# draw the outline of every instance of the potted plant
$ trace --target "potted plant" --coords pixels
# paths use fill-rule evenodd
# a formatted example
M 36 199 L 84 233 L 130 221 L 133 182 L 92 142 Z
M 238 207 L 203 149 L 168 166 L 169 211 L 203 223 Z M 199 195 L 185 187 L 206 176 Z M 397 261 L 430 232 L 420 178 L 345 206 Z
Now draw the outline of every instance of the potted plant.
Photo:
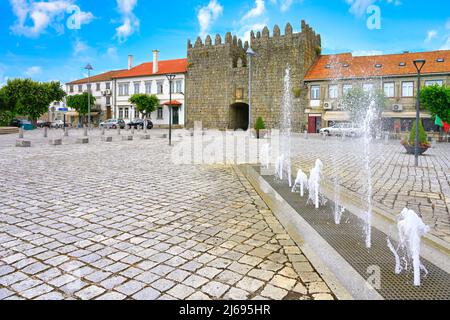
M 419 154 L 421 155 L 425 153 L 431 146 L 428 142 L 427 135 L 423 126 L 422 121 L 419 121 Z M 401 143 L 405 148 L 408 154 L 415 154 L 415 149 L 416 127 L 416 122 L 414 122 L 408 140 L 403 140 Z
M 262 117 L 258 117 L 256 122 L 255 124 L 256 136 L 257 134 L 257 139 L 260 139 L 260 131 L 266 129 L 264 119 L 263 121 Z

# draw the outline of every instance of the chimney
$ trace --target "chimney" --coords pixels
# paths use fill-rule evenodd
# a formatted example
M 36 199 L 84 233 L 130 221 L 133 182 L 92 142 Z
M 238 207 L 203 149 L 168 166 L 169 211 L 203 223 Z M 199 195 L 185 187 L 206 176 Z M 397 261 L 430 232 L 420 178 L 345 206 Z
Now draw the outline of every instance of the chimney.
M 128 55 L 128 69 L 129 71 L 132 67 L 133 69 L 133 55 Z
M 158 73 L 159 69 L 158 66 L 158 55 L 159 51 L 158 50 L 154 50 L 153 53 L 153 72 L 154 74 Z

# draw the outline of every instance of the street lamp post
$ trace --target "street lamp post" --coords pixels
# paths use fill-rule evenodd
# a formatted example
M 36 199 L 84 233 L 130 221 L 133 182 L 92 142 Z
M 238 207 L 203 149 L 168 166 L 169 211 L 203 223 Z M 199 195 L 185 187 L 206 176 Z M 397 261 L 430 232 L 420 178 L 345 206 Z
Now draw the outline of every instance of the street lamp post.
M 249 132 L 251 132 L 252 126 L 252 100 L 251 102 L 252 96 L 252 59 L 255 55 L 255 52 L 251 49 L 253 48 L 249 47 L 246 53 L 248 58 L 249 82 L 248 92 L 249 106 L 249 121 L 248 128 Z
M 84 69 L 88 70 L 88 127 L 90 130 L 91 126 L 91 114 L 90 97 L 91 85 L 90 80 L 90 71 L 94 69 L 93 68 L 89 62 Z
M 172 102 L 172 85 L 174 78 L 175 80 L 176 75 L 172 74 L 171 74 L 166 75 L 166 76 L 169 82 L 169 124 L 169 146 L 173 145 L 172 144 Z
M 421 79 L 421 71 L 424 66 L 426 62 L 426 60 L 422 59 L 417 59 L 419 60 L 414 60 L 414 64 L 417 70 L 418 76 L 417 90 L 416 113 L 416 122 L 415 143 L 415 166 L 418 167 L 419 165 L 419 133 L 420 111 L 420 101 Z

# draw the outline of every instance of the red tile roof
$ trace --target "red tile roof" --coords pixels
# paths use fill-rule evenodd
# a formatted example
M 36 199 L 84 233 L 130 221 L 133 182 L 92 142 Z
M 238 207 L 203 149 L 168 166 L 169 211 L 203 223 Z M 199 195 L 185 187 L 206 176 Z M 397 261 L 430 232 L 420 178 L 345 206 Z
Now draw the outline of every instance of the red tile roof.
M 121 69 L 123 70 L 115 70 L 96 75 L 90 77 L 90 82 L 92 83 L 97 82 L 108 81 L 112 80 L 114 76 L 122 72 L 126 71 L 126 69 Z M 71 85 L 84 84 L 89 82 L 89 78 L 82 78 L 84 79 L 77 80 L 67 83 L 67 85 Z
M 144 63 L 133 68 L 117 74 L 114 78 L 120 78 L 137 77 L 155 75 L 173 74 L 186 73 L 187 71 L 187 59 L 177 59 L 175 60 L 171 60 L 159 61 L 158 66 L 158 72 L 154 74 L 153 71 L 153 62 Z
M 168 101 L 164 103 L 163 104 L 163 105 L 168 106 L 178 106 L 182 105 L 182 103 L 176 100 L 171 100 L 173 101 Z
M 444 50 L 442 51 L 423 52 L 369 56 L 354 56 L 350 53 L 320 56 L 307 73 L 305 77 L 305 81 L 322 80 L 344 78 L 366 78 L 384 76 L 389 76 L 416 75 L 417 73 L 413 61 L 417 59 L 425 59 L 426 63 L 422 71 L 423 74 L 427 74 L 450 73 L 450 50 Z M 439 58 L 443 58 L 445 62 L 437 62 Z M 400 66 L 401 63 L 406 63 L 406 66 Z M 382 66 L 377 68 L 377 64 Z M 347 63 L 348 67 L 343 66 Z

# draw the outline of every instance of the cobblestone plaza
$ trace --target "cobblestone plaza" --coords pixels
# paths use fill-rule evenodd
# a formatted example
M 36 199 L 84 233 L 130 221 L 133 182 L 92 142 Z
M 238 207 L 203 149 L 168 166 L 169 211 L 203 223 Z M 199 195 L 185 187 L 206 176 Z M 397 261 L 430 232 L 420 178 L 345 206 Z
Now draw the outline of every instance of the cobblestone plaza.
M 94 133 L 89 145 L 75 145 L 76 135 L 81 135 L 81 130 L 64 139 L 64 146 L 50 146 L 40 130 L 26 135 L 33 143 L 32 148 L 14 148 L 16 135 L 0 136 L 0 217 L 0 299 L 285 299 L 334 299 L 330 290 L 245 178 L 231 166 L 173 165 L 170 161 L 170 150 L 165 139 L 154 137 L 150 140 L 121 141 L 113 134 L 115 141 L 109 144 L 100 141 L 99 132 Z

